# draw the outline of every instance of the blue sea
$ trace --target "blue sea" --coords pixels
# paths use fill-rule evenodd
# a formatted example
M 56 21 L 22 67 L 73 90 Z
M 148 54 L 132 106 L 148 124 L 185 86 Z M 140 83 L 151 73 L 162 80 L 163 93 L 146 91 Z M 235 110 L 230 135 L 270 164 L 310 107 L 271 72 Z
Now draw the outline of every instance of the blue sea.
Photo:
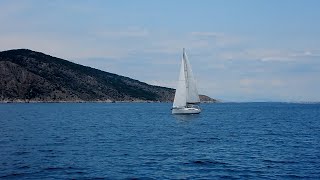
M 170 113 L 171 104 L 167 103 L 35 103 L 33 104 L 0 104 L 0 179 L 296 179 L 320 179 L 320 104 L 278 103 L 230 103 L 202 104 L 203 111 L 200 115 L 175 116 Z

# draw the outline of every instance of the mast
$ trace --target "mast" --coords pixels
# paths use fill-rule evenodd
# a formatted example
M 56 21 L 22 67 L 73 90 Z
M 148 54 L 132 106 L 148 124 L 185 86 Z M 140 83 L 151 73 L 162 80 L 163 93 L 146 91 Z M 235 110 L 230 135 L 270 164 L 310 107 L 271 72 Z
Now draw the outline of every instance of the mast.
M 185 48 L 183 48 L 183 53 L 182 57 L 180 70 L 179 79 L 176 90 L 173 105 L 173 107 L 183 107 L 187 105 L 188 104 L 195 104 L 200 102 L 195 80 L 191 69 L 191 66 L 188 60 L 185 50 Z
M 184 58 L 182 56 L 181 63 L 179 78 L 175 94 L 173 105 L 173 107 L 182 107 L 186 106 L 187 97 L 186 80 L 186 62 Z
M 183 50 L 183 57 L 185 65 L 185 74 L 186 84 L 186 102 L 190 104 L 195 104 L 200 103 L 200 101 L 198 91 L 196 85 L 196 81 L 195 81 L 193 73 L 191 67 L 190 63 L 187 56 L 184 47 Z
M 183 56 L 184 70 L 185 77 L 186 87 L 186 91 L 187 93 L 189 89 L 188 76 L 187 66 L 186 59 L 185 48 L 183 48 Z M 188 92 L 186 95 L 188 96 Z

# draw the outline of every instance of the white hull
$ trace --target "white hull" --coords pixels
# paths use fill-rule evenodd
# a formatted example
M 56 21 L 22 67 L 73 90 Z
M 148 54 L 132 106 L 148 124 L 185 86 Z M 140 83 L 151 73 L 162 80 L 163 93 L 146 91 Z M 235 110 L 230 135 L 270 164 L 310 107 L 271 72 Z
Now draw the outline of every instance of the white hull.
M 172 114 L 199 114 L 201 111 L 201 109 L 195 108 L 189 107 L 191 108 L 184 107 L 186 108 L 173 108 L 172 110 Z

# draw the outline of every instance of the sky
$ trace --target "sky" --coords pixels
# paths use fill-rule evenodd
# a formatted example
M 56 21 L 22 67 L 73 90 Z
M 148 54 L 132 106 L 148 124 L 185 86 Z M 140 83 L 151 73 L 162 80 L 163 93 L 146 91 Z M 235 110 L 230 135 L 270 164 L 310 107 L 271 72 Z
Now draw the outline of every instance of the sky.
M 298 102 L 305 101 L 320 102 L 320 0 L 214 0 L 163 0 L 159 1 L 143 0 L 79 0 L 75 1 L 54 0 L 0 0 L 0 51 L 24 48 L 42 52 L 54 56 L 69 60 L 73 62 L 136 79 L 151 84 L 175 88 L 178 78 L 182 52 L 185 47 L 195 75 L 200 93 L 227 102 L 231 101 L 242 102 L 273 101 Z

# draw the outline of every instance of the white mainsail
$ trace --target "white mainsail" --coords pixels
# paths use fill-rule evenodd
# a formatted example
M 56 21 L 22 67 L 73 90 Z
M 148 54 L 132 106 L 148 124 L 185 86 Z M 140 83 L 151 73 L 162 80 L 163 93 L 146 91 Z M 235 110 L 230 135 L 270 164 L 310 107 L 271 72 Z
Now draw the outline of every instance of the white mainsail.
M 186 102 L 189 103 L 200 103 L 199 95 L 198 92 L 195 79 L 192 71 L 191 66 L 188 59 L 186 54 L 184 50 L 183 51 L 183 59 L 185 60 L 186 74 L 186 81 L 187 97 Z
M 192 104 L 197 103 L 201 102 L 200 101 L 196 85 L 196 81 L 195 81 L 193 73 L 191 69 L 191 67 L 184 49 L 183 50 L 183 54 L 179 77 L 178 86 L 177 86 L 174 100 L 173 107 L 185 107 L 188 103 Z

